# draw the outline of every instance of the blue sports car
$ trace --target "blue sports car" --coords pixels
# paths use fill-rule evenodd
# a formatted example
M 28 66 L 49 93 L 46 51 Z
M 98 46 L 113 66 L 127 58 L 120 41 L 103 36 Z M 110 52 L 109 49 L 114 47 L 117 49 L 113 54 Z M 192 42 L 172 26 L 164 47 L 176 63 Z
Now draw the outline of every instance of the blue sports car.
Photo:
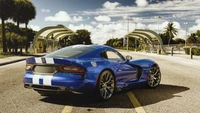
M 147 59 L 135 60 L 131 60 L 132 58 L 130 55 L 125 58 L 117 51 L 111 47 L 107 46 L 99 45 L 74 45 L 72 46 L 66 47 L 46 55 L 46 56 L 38 58 L 30 58 L 26 59 L 26 72 L 23 79 L 25 88 L 29 88 L 33 89 L 42 95 L 48 95 L 52 93 L 68 92 L 72 92 L 77 94 L 90 93 L 96 93 L 98 97 L 104 100 L 110 99 L 115 91 L 119 91 L 125 88 L 130 88 L 138 83 L 144 82 L 151 88 L 155 88 L 160 84 L 161 78 L 161 73 L 158 64 L 151 60 Z

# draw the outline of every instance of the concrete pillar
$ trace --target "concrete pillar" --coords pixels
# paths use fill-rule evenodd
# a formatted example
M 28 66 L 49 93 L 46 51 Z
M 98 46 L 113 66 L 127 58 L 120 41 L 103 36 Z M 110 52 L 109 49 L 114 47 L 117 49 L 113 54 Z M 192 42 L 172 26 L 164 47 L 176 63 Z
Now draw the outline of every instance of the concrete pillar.
M 190 58 L 193 59 L 192 48 L 191 46 L 190 51 Z
M 171 48 L 171 56 L 173 56 L 173 52 L 174 48 L 172 46 Z

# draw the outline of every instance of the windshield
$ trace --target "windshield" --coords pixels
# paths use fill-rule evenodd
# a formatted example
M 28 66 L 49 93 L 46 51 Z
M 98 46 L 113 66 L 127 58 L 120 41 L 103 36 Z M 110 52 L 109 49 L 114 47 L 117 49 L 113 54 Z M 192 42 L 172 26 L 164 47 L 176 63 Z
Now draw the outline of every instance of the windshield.
M 46 56 L 46 57 L 61 58 L 75 58 L 80 56 L 84 54 L 94 50 L 95 49 L 88 46 L 85 46 L 77 45 L 75 46 L 65 47 L 65 48 L 55 51 L 47 55 Z

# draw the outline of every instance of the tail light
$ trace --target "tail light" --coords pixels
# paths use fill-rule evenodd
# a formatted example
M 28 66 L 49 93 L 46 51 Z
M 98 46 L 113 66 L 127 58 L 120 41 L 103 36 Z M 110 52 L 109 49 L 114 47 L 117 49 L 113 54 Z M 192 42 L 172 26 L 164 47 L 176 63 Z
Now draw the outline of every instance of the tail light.
M 32 68 L 32 64 L 26 64 L 26 66 L 25 70 L 30 71 Z
M 62 66 L 60 67 L 61 71 L 71 73 L 85 73 L 86 71 L 84 68 L 76 66 Z

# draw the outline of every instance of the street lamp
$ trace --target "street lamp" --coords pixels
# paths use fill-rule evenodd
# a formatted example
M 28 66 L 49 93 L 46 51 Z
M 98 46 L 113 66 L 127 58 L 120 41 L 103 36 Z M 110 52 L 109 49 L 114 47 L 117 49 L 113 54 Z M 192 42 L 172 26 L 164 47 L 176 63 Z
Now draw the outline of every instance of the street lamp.
M 189 22 L 184 22 L 186 34 L 185 42 L 185 46 L 186 48 L 186 44 L 187 34 L 187 24 L 188 26 Z
M 155 16 L 155 17 L 157 20 L 158 30 L 157 28 L 157 33 L 159 33 L 159 27 L 158 20 L 162 17 L 160 16 Z
M 129 33 L 129 24 L 130 20 L 131 20 L 129 16 L 126 18 L 128 22 L 127 23 L 127 35 Z M 129 37 L 127 36 L 127 52 L 128 50 L 129 42 L 128 44 L 129 40 Z
M 155 17 L 157 20 L 158 29 L 157 30 L 157 34 L 159 34 L 159 27 L 158 20 L 162 17 L 160 16 L 155 16 Z M 160 52 L 160 44 L 158 44 L 158 49 Z

